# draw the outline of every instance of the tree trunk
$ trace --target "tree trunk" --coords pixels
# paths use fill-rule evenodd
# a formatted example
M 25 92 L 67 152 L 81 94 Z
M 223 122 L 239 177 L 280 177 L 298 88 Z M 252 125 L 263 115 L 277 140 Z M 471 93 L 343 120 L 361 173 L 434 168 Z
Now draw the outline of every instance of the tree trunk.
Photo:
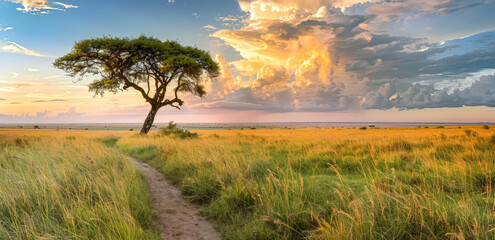
M 158 111 L 158 108 L 153 106 L 152 107 L 147 117 L 144 122 L 141 130 L 140 133 L 146 135 L 150 130 L 153 125 L 154 120 L 156 115 Z

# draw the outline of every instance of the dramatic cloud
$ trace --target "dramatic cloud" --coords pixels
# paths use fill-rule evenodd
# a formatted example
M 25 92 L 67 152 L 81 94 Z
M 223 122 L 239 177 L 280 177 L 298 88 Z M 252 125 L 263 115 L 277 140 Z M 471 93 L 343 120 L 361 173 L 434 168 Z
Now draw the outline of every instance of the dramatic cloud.
M 40 57 L 45 56 L 37 52 L 26 48 L 14 42 L 8 41 L 10 42 L 4 42 L 0 41 L 0 52 L 5 52 L 22 54 L 34 56 L 40 56 Z
M 296 20 L 299 16 L 303 16 L 309 13 L 314 14 L 323 6 L 345 10 L 343 9 L 359 4 L 374 2 L 378 2 L 378 0 L 314 0 L 310 1 L 304 0 L 239 0 L 239 3 L 242 10 L 249 13 L 251 20 L 270 19 L 276 19 L 286 21 L 291 21 Z
M 424 39 L 390 35 L 370 28 L 368 23 L 377 19 L 388 21 L 399 17 L 409 18 L 430 14 L 442 15 L 468 8 L 482 2 L 467 4 L 461 0 L 436 0 L 430 1 L 416 0 L 387 2 L 363 1 L 291 1 L 239 0 L 240 6 L 249 15 L 240 29 L 223 29 L 212 33 L 212 37 L 218 38 L 238 52 L 242 56 L 241 60 L 228 63 L 222 58 L 217 59 L 222 66 L 223 77 L 211 86 L 212 97 L 208 103 L 196 104 L 192 108 L 213 108 L 252 109 L 282 111 L 334 111 L 350 109 L 382 109 L 397 108 L 402 109 L 494 105 L 489 93 L 495 89 L 492 76 L 485 76 L 471 85 L 464 83 L 474 73 L 489 69 L 495 69 L 495 40 L 486 37 L 480 47 L 456 54 L 445 54 L 461 47 L 458 43 L 449 42 L 440 44 L 425 43 Z M 372 14 L 350 15 L 344 13 L 343 9 L 357 5 L 364 4 Z M 239 76 L 234 76 L 229 67 L 235 69 Z M 399 15 L 390 15 L 393 9 Z M 486 87 L 483 93 L 480 86 Z M 467 37 L 463 43 L 471 40 Z
M 20 4 L 23 6 L 16 9 L 20 11 L 28 13 L 39 13 L 44 14 L 49 13 L 50 10 L 58 10 L 63 11 L 66 9 L 73 8 L 77 8 L 77 6 L 70 4 L 59 2 L 54 2 L 47 0 L 8 0 L 8 1 Z

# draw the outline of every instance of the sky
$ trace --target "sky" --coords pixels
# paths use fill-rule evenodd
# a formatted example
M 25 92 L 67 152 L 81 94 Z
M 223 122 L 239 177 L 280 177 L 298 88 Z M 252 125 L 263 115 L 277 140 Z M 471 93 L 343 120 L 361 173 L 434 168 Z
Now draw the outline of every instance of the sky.
M 490 0 L 200 0 L 56 0 L 0 0 L 0 123 L 118 123 L 143 122 L 150 106 L 133 90 L 95 97 L 86 87 L 93 79 L 78 81 L 52 65 L 54 60 L 70 52 L 76 41 L 106 36 L 131 38 L 146 35 L 165 41 L 170 40 L 207 50 L 221 67 L 221 75 L 214 79 L 204 79 L 208 95 L 203 99 L 183 95 L 186 104 L 180 109 L 162 107 L 156 118 L 157 122 L 447 122 L 495 122 L 495 13 L 495 2 Z

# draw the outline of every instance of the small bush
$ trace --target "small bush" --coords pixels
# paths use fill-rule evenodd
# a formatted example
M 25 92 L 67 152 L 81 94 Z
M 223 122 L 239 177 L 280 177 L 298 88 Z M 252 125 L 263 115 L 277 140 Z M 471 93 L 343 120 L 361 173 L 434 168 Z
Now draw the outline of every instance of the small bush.
M 129 131 L 134 131 L 134 129 L 132 128 L 130 128 Z
M 176 124 L 172 121 L 165 127 L 160 129 L 160 134 L 168 136 L 169 135 L 173 134 L 175 132 L 180 130 L 181 129 L 177 128 L 177 124 Z
M 489 129 L 491 128 L 487 125 L 484 125 L 483 128 L 484 129 L 488 130 Z
M 165 127 L 160 129 L 160 134 L 165 136 L 169 136 L 172 135 L 179 138 L 183 139 L 190 138 L 197 138 L 199 135 L 197 133 L 193 133 L 187 130 L 179 129 L 176 124 L 172 121 Z
M 368 128 L 366 127 L 362 127 L 358 129 L 362 130 L 366 130 Z
M 442 129 L 446 127 L 443 126 L 437 126 L 437 128 Z
M 466 130 L 464 131 L 466 135 L 467 136 L 469 137 L 472 136 L 472 130 Z
M 36 126 L 35 124 L 34 129 L 40 129 L 40 128 L 37 124 Z
M 369 125 L 370 129 L 371 128 L 377 127 L 374 125 Z

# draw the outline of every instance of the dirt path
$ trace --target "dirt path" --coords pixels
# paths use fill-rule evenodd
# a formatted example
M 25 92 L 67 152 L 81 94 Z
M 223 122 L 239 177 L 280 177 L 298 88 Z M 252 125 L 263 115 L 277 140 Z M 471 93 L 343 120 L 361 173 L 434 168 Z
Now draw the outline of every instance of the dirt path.
M 205 217 L 200 214 L 200 206 L 190 203 L 184 200 L 179 189 L 169 182 L 163 174 L 147 164 L 143 163 L 131 158 L 133 162 L 143 173 L 150 189 L 151 194 L 153 198 L 153 207 L 157 217 L 156 222 L 161 227 L 162 233 L 161 235 L 163 239 L 172 240 L 220 240 L 220 234 L 216 231 L 211 223 Z

